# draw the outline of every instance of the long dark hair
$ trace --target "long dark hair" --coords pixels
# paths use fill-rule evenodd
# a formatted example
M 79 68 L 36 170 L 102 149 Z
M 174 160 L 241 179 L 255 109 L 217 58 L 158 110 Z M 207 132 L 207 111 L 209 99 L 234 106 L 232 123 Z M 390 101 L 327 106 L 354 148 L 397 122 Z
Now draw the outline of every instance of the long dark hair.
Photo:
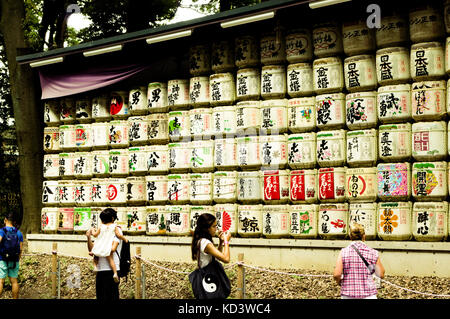
M 212 226 L 216 219 L 217 218 L 213 215 L 208 213 L 204 213 L 198 217 L 196 227 L 194 231 L 191 247 L 192 259 L 196 261 L 197 257 L 198 248 L 197 246 L 199 241 L 203 238 L 210 240 L 212 243 L 212 237 L 210 234 L 208 229 Z

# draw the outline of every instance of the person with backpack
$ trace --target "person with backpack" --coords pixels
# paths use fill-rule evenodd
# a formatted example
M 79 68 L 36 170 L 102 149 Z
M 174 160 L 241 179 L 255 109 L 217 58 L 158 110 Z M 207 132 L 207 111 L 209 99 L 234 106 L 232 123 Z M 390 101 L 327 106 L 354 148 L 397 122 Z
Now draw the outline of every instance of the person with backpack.
M 119 281 L 114 281 L 114 273 L 113 269 L 109 263 L 107 257 L 98 257 L 96 277 L 96 298 L 99 300 L 119 300 Z M 120 239 L 116 236 L 114 237 L 111 249 L 113 261 L 119 277 L 123 277 L 124 275 L 122 268 L 121 258 L 119 257 L 123 250 L 124 246 L 129 248 L 129 241 Z M 100 213 L 107 219 L 111 219 L 114 223 L 117 219 L 117 212 L 112 208 L 107 208 Z M 92 251 L 94 244 L 91 239 L 92 229 L 86 231 L 88 250 Z M 120 236 L 124 236 L 122 230 L 118 226 L 118 232 Z
M 14 221 L 14 215 L 10 213 L 4 218 L 5 227 L 0 229 L 0 296 L 2 295 L 5 278 L 8 276 L 12 286 L 12 295 L 13 299 L 18 299 L 19 295 L 19 285 L 18 280 L 19 266 L 19 262 L 23 249 L 23 234 L 13 225 Z

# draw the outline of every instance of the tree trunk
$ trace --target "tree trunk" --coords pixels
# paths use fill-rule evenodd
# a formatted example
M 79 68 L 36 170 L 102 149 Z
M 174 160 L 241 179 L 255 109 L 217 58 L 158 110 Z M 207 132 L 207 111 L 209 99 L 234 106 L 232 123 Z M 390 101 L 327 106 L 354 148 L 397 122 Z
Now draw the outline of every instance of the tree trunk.
M 25 13 L 23 0 L 1 0 L 1 11 L 0 30 L 4 38 L 4 46 L 8 63 L 11 92 L 19 154 L 19 160 L 21 195 L 23 210 L 21 229 L 23 233 L 35 233 L 40 231 L 41 190 L 43 178 L 42 165 L 43 151 L 42 138 L 43 132 L 41 110 L 35 78 L 32 70 L 28 64 L 20 65 L 16 62 L 16 57 L 23 54 L 28 48 L 22 27 L 22 23 Z

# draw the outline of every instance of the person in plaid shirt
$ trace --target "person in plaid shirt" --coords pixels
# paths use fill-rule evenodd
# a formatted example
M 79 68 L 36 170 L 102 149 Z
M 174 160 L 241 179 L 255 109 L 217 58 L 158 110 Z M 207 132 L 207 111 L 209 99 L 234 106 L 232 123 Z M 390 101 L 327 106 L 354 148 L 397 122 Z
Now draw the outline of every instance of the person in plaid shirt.
M 366 265 L 356 251 L 351 246 L 353 245 L 357 248 L 368 263 L 375 266 L 375 273 L 380 278 L 384 278 L 384 268 L 380 260 L 378 251 L 369 247 L 364 243 L 365 239 L 365 233 L 364 228 L 361 224 L 354 223 L 350 228 L 350 239 L 353 241 L 350 245 L 340 251 L 336 264 L 334 272 L 334 278 L 341 287 L 341 299 L 377 299 L 377 290 L 376 285 Z

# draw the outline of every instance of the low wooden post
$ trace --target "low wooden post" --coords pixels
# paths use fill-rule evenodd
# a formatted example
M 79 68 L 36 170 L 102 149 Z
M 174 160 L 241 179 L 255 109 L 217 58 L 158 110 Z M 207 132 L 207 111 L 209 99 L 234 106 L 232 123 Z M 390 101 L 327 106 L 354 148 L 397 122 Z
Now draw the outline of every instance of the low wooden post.
M 237 281 L 238 287 L 237 289 L 238 293 L 237 298 L 240 299 L 245 299 L 245 270 L 243 265 L 242 264 L 238 264 L 237 275 Z M 244 259 L 244 255 L 245 254 L 242 253 L 238 254 L 238 261 L 243 264 Z
M 136 247 L 136 274 L 135 293 L 135 298 L 137 299 L 141 299 L 142 292 L 141 283 L 142 278 L 141 263 L 141 247 Z
M 53 243 L 52 248 L 52 270 L 51 274 L 52 282 L 52 296 L 53 298 L 57 298 L 56 292 L 57 284 L 57 243 Z

